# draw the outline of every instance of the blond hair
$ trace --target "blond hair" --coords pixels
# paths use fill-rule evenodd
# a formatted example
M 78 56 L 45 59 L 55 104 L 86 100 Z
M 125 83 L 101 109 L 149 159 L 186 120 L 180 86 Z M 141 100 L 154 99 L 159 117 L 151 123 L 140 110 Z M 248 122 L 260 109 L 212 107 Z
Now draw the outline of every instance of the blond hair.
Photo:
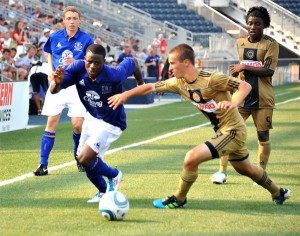
M 78 13 L 80 19 L 81 17 L 81 13 L 79 9 L 74 6 L 67 6 L 63 11 L 62 15 L 64 19 L 66 13 L 72 11 L 70 12 L 74 12 Z

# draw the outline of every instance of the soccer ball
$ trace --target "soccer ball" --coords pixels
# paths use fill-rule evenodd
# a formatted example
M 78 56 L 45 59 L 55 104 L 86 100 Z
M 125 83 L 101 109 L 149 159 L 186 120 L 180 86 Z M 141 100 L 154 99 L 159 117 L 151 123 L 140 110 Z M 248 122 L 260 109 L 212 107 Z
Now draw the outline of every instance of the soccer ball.
M 109 191 L 103 195 L 99 202 L 99 211 L 101 215 L 105 218 L 110 221 L 122 220 L 125 218 L 129 211 L 129 202 L 125 195 L 122 193 L 118 191 Z

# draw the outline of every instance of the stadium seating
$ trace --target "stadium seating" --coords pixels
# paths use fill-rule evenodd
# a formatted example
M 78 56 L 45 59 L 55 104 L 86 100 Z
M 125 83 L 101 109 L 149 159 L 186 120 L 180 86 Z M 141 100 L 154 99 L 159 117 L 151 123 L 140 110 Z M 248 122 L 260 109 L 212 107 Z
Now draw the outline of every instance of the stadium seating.
M 300 16 L 300 1 L 298 0 L 274 0 L 274 2 L 286 9 L 294 14 L 298 16 Z
M 155 19 L 161 21 L 167 21 L 171 23 L 182 27 L 195 33 L 213 33 L 222 32 L 222 29 L 220 27 L 213 25 L 213 23 L 206 21 L 204 18 L 193 11 L 186 9 L 186 6 L 182 5 L 178 5 L 176 0 L 166 0 L 162 1 L 158 0 L 147 1 L 139 0 L 113 0 L 113 2 L 120 4 L 128 4 L 134 7 L 142 10 L 150 14 Z

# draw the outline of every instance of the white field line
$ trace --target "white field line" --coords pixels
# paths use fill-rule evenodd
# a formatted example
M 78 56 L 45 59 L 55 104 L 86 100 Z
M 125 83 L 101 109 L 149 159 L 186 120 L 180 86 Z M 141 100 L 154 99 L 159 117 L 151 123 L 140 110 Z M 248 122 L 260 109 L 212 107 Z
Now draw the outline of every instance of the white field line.
M 109 150 L 106 153 L 106 155 L 112 154 L 119 151 L 147 144 L 163 139 L 182 133 L 199 128 L 210 124 L 210 121 L 206 123 L 192 127 L 183 129 L 158 136 L 154 138 L 143 141 L 136 143 L 135 143 L 121 147 Z M 33 176 L 35 175 L 31 172 L 11 179 L 5 180 L 0 182 L 0 187 L 3 186 L 17 182 Z M 67 167 L 74 165 L 75 165 L 75 160 L 70 162 L 48 168 L 48 171 L 54 171 Z
M 210 122 L 209 122 L 196 126 L 172 132 L 162 135 L 158 136 L 154 138 L 136 143 L 135 143 L 121 147 L 109 150 L 106 153 L 106 155 L 112 154 L 119 151 L 147 144 L 166 138 L 182 133 L 202 127 L 210 124 Z M 0 182 L 0 187 L 3 186 L 17 182 L 33 176 L 35 175 L 31 172 L 11 179 L 5 180 Z M 48 168 L 49 171 L 54 171 L 67 167 L 71 166 L 75 164 L 75 160 L 70 162 Z M 296 97 L 298 98 L 291 99 L 278 103 L 276 103 L 276 105 L 280 105 L 284 104 L 298 100 L 300 100 L 300 97 Z M 189 115 L 192 116 L 195 114 L 191 114 L 193 115 Z M 188 117 L 190 117 L 189 116 L 185 116 Z

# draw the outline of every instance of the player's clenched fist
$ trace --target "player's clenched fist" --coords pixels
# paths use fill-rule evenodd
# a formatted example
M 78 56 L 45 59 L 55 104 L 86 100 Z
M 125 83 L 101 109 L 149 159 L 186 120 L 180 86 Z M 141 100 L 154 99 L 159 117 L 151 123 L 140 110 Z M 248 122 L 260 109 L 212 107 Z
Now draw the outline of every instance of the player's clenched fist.
M 50 80 L 56 82 L 54 83 L 58 85 L 62 82 L 63 78 L 64 68 L 62 67 L 58 67 L 50 76 Z

